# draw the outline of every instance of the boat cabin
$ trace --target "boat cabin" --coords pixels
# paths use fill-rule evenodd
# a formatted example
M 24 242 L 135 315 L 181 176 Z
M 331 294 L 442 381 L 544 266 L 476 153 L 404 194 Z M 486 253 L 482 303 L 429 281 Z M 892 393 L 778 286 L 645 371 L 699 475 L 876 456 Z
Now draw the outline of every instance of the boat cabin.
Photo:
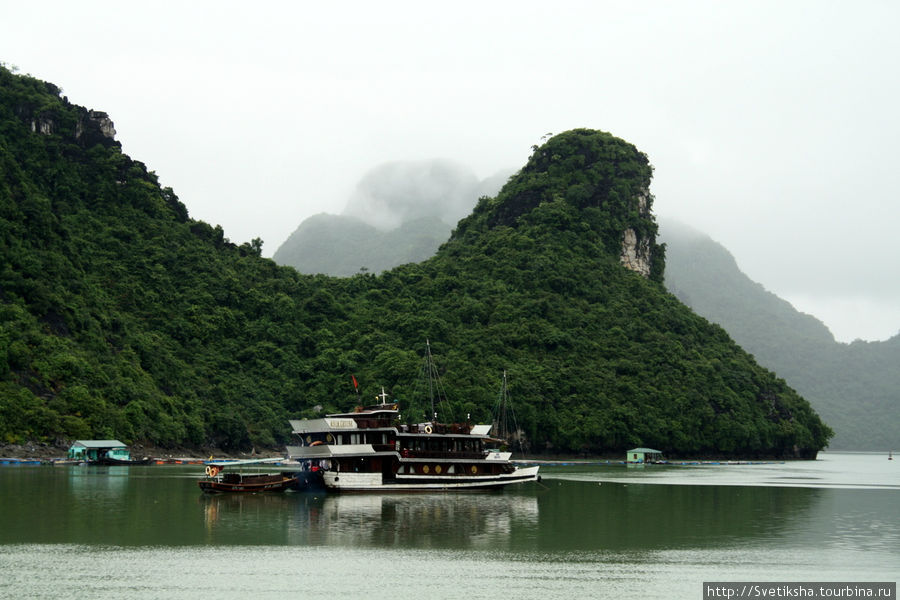
M 130 460 L 130 453 L 125 444 L 117 440 L 76 440 L 69 449 L 67 457 L 71 459 L 83 460 L 88 462 L 97 461 L 106 458 L 111 458 L 119 460 Z
M 487 426 L 471 426 L 464 424 L 449 425 L 429 423 L 406 425 L 393 422 L 389 415 L 374 415 L 368 412 L 363 415 L 347 414 L 331 415 L 327 418 L 302 421 L 291 421 L 295 435 L 309 447 L 324 446 L 337 454 L 343 454 L 342 448 L 350 452 L 362 446 L 370 446 L 375 453 L 399 454 L 405 458 L 483 458 L 485 450 L 484 437 L 488 431 L 481 432 L 478 428 Z

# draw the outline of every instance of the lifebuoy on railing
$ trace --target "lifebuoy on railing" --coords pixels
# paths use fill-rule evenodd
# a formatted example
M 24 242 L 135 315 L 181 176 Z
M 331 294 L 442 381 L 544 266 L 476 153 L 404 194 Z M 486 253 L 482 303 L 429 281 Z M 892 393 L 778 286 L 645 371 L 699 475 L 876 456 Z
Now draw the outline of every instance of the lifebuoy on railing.
M 424 430 L 426 434 L 431 434 L 433 431 L 433 429 L 431 425 L 429 424 L 424 427 Z
M 216 477 L 220 470 L 219 467 L 211 465 L 207 465 L 206 470 L 206 474 L 210 477 Z

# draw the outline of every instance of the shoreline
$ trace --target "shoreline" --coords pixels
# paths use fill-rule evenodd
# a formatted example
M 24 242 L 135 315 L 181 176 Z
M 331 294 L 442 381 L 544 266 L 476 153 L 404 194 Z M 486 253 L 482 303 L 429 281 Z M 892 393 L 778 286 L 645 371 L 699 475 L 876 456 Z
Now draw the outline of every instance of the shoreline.
M 200 461 L 227 458 L 239 459 L 256 458 L 272 458 L 284 456 L 284 452 L 266 449 L 259 451 L 253 450 L 249 452 L 232 452 L 224 451 L 218 448 L 190 448 L 186 447 L 164 448 L 139 444 L 128 446 L 133 457 L 137 459 L 146 458 L 167 463 L 177 461 Z M 40 461 L 44 463 L 51 463 L 67 460 L 69 446 L 58 446 L 40 443 L 32 444 L 0 444 L 0 460 L 7 459 L 25 461 Z
M 135 444 L 129 447 L 134 458 L 143 457 L 166 463 L 229 458 L 239 459 L 260 458 L 277 458 L 285 456 L 284 448 L 262 448 L 243 452 L 227 451 L 212 447 L 184 447 L 166 448 L 142 444 Z M 66 460 L 69 446 L 58 446 L 45 443 L 26 443 L 24 444 L 0 444 L 0 459 L 14 459 L 50 463 Z M 535 454 L 527 454 L 516 457 L 513 462 L 548 465 L 562 463 L 575 464 L 612 463 L 625 463 L 624 452 L 622 453 L 604 453 L 595 455 Z M 671 464 L 711 462 L 731 462 L 798 461 L 817 460 L 817 458 L 781 457 L 760 455 L 753 456 L 701 455 L 688 457 L 665 456 L 665 462 Z M 818 451 L 823 454 L 840 453 L 883 454 L 882 450 L 847 450 Z

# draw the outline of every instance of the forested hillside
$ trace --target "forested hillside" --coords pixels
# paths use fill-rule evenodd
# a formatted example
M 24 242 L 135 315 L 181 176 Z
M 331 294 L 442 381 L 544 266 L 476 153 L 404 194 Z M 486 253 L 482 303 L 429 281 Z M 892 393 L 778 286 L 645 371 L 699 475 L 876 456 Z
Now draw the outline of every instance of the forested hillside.
M 900 335 L 885 342 L 837 343 L 822 321 L 802 313 L 743 274 L 727 250 L 704 234 L 671 220 L 661 225 L 661 238 L 667 245 L 665 287 L 700 315 L 723 327 L 740 346 L 798 390 L 836 432 L 828 447 L 835 449 L 882 450 L 900 447 L 900 433 L 894 425 L 900 417 Z M 439 221 L 407 222 L 387 233 L 350 216 L 318 215 L 304 221 L 283 248 L 290 248 L 291 254 L 275 254 L 275 260 L 296 267 L 300 272 L 351 276 L 365 266 L 376 272 L 411 261 L 422 261 L 434 255 L 451 230 Z M 422 198 L 423 209 L 439 199 Z M 390 193 L 382 188 L 382 196 Z
M 550 138 L 495 198 L 483 198 L 434 258 L 422 263 L 343 279 L 304 275 L 260 257 L 261 240 L 235 247 L 218 227 L 192 220 L 171 189 L 161 189 L 154 173 L 121 152 L 105 116 L 68 103 L 54 86 L 0 69 L 0 379 L 0 436 L 7 441 L 116 437 L 128 441 L 234 448 L 283 444 L 290 430 L 285 419 L 353 407 L 351 373 L 372 396 L 383 386 L 403 403 L 405 419 L 418 419 L 424 407 L 414 389 L 424 341 L 430 338 L 455 418 L 486 419 L 505 367 L 521 424 L 533 451 L 614 453 L 636 444 L 655 446 L 672 454 L 811 456 L 827 442 L 830 432 L 801 397 L 732 342 L 724 330 L 695 315 L 661 287 L 665 256 L 655 242 L 649 163 L 632 145 L 600 131 L 576 130 Z M 623 242 L 632 241 L 647 277 L 622 267 Z
M 837 449 L 886 450 L 900 447 L 900 433 L 896 426 L 900 419 L 900 334 L 885 342 L 856 342 L 845 344 L 836 342 L 824 324 L 813 317 L 799 312 L 790 305 L 744 275 L 729 252 L 707 236 L 676 223 L 667 223 L 662 227 L 667 249 L 666 285 L 668 289 L 699 314 L 724 327 L 734 339 L 763 365 L 774 370 L 811 403 L 836 432 L 830 446 Z

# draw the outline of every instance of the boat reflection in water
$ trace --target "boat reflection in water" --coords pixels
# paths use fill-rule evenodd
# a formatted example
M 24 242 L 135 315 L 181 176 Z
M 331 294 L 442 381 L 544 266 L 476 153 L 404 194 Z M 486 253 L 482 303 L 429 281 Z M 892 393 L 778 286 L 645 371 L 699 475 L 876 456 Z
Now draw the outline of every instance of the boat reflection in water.
M 500 494 L 459 495 L 433 494 L 410 496 L 386 495 L 347 495 L 328 496 L 319 515 L 310 514 L 309 531 L 328 544 L 428 548 L 450 547 L 457 548 L 494 548 L 507 545 L 514 530 L 519 533 L 537 528 L 538 506 L 535 497 Z
M 203 507 L 207 532 L 217 544 L 239 538 L 252 528 L 259 543 L 327 546 L 433 548 L 468 548 L 472 549 L 505 547 L 513 543 L 513 538 L 533 537 L 538 523 L 538 504 L 535 496 L 492 492 L 479 494 L 425 494 L 407 495 L 385 494 L 346 495 L 304 493 L 239 495 L 201 495 L 200 500 Z

